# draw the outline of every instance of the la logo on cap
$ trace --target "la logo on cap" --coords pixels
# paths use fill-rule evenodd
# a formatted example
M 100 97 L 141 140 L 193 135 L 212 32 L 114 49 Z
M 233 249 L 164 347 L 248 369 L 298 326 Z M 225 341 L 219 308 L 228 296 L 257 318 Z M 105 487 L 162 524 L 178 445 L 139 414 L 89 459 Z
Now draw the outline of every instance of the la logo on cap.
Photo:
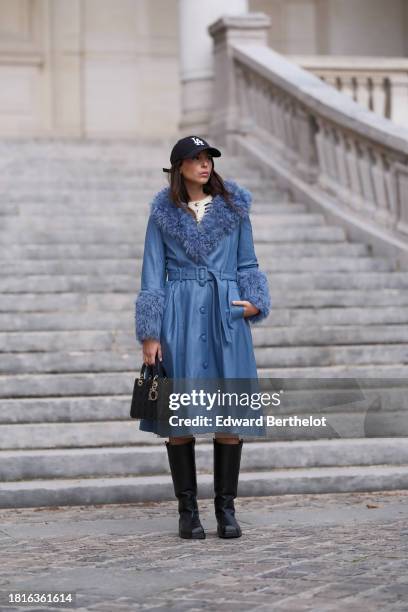
M 196 137 L 192 137 L 192 139 L 196 145 L 204 145 L 204 143 L 200 138 Z

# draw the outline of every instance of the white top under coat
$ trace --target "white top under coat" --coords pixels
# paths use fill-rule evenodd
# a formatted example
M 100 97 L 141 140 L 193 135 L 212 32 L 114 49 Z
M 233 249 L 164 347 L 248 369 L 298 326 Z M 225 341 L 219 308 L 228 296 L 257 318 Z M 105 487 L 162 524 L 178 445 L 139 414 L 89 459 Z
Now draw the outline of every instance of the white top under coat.
M 191 201 L 187 204 L 190 209 L 193 210 L 196 215 L 197 223 L 201 222 L 202 218 L 209 208 L 212 201 L 212 197 L 210 193 L 204 199 L 197 201 Z

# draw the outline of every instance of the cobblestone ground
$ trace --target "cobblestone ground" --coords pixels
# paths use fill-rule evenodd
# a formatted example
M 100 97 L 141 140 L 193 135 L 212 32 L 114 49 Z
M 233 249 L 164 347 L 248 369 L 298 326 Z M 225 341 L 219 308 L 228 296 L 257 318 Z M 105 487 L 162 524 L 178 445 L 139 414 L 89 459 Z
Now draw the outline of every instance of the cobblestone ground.
M 199 500 L 200 513 L 208 538 L 200 541 L 181 540 L 177 533 L 177 501 L 140 504 L 0 510 L 1 582 L 2 610 L 56 610 L 54 605 L 10 606 L 7 602 L 7 591 L 42 592 L 73 592 L 77 595 L 74 609 L 114 612 L 134 610 L 213 611 L 265 610 L 299 612 L 307 610 L 320 611 L 375 611 L 408 610 L 408 491 L 348 494 L 298 495 L 236 499 L 236 510 L 244 534 L 240 539 L 222 540 L 216 536 L 212 500 Z

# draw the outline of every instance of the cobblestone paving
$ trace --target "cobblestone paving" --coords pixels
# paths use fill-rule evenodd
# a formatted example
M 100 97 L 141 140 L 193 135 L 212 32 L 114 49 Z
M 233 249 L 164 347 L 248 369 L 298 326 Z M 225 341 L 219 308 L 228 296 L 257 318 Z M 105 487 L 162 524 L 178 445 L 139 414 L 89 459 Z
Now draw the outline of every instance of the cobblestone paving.
M 160 503 L 0 510 L 1 592 L 2 600 L 0 610 L 57 610 L 53 605 L 7 605 L 7 591 L 42 592 L 72 591 L 77 595 L 74 609 L 116 612 L 135 610 L 210 611 L 266 610 L 296 612 L 307 610 L 361 612 L 408 610 L 408 491 L 279 496 L 258 498 L 238 498 L 236 502 L 237 514 L 244 535 L 236 540 L 222 540 L 216 536 L 212 500 L 199 500 L 200 513 L 208 538 L 200 541 L 181 540 L 177 534 L 177 500 Z

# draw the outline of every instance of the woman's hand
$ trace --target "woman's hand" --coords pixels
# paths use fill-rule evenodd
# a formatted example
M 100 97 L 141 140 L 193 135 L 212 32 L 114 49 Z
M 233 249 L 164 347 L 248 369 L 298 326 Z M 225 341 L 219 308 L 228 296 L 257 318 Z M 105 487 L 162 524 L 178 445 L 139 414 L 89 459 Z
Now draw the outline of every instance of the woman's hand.
M 244 306 L 244 318 L 254 315 L 259 314 L 260 310 L 250 302 L 245 300 L 234 300 L 231 304 Z
M 160 342 L 157 340 L 148 338 L 143 341 L 143 362 L 148 365 L 154 365 L 156 358 L 156 354 L 158 354 L 159 360 L 162 361 L 162 351 Z

